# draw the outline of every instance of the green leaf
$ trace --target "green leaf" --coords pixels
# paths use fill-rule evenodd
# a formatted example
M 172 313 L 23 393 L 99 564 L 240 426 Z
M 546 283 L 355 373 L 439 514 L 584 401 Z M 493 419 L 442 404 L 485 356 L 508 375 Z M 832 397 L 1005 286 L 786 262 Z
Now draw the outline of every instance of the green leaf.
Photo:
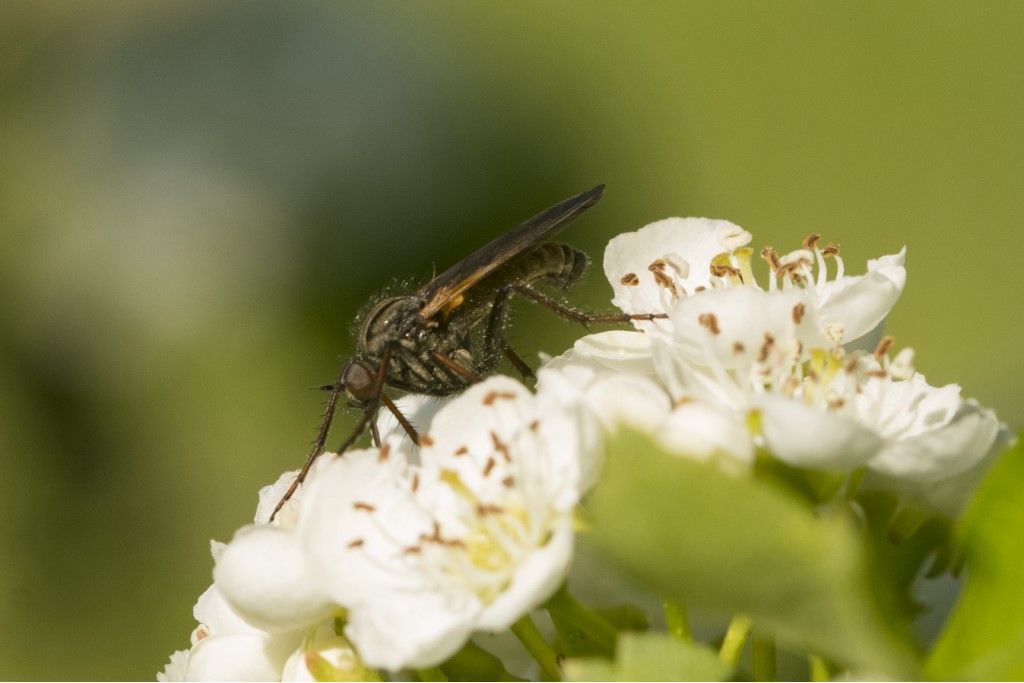
M 470 640 L 461 650 L 439 667 L 442 672 L 451 680 L 473 681 L 520 681 L 524 680 L 509 673 L 500 659 Z
M 1024 678 L 1024 445 L 1019 445 L 1005 453 L 989 473 L 977 491 L 960 528 L 963 554 L 968 577 L 962 596 L 927 663 L 926 670 L 932 677 L 983 680 L 1019 680 Z
M 614 559 L 655 590 L 686 605 L 752 617 L 760 632 L 774 635 L 782 644 L 818 654 L 858 670 L 900 678 L 914 675 L 916 663 L 904 619 L 888 606 L 894 589 L 887 577 L 872 574 L 866 542 L 846 516 L 835 514 L 819 519 L 805 500 L 767 481 L 725 473 L 713 465 L 662 453 L 648 438 L 626 431 L 612 440 L 602 478 L 589 503 L 594 535 L 599 545 Z
M 624 633 L 619 636 L 616 661 L 612 662 L 604 659 L 580 659 L 568 660 L 564 666 L 567 681 L 722 681 L 730 677 L 732 670 L 730 666 L 720 660 L 713 651 L 703 646 L 681 640 L 665 633 Z

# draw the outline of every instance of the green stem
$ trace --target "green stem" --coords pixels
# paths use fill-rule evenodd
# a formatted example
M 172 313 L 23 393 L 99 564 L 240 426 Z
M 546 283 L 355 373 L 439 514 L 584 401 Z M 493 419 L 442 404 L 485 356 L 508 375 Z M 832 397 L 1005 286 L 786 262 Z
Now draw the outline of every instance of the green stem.
M 418 679 L 424 682 L 446 682 L 450 679 L 437 667 L 430 667 L 432 668 L 419 669 L 415 672 Z
M 692 641 L 692 632 L 690 628 L 687 611 L 684 605 L 678 601 L 670 599 L 663 602 L 663 608 L 665 616 L 667 629 L 670 634 L 684 641 Z
M 531 655 L 537 661 L 546 680 L 555 681 L 561 680 L 561 672 L 558 665 L 556 654 L 546 641 L 528 614 L 514 623 L 511 630 Z
M 617 632 L 613 625 L 595 612 L 575 599 L 568 591 L 567 584 L 563 585 L 544 605 L 553 618 L 557 617 L 563 622 L 577 629 L 608 653 L 614 653 L 617 640 Z
M 760 634 L 755 631 L 751 639 L 753 679 L 757 681 L 772 681 L 776 680 L 777 671 L 776 666 L 776 648 L 774 638 Z
M 719 652 L 720 659 L 735 668 L 738 664 L 746 640 L 751 628 L 751 621 L 747 616 L 738 615 L 732 619 L 729 625 Z
M 819 656 L 815 655 L 809 655 L 810 676 L 810 680 L 817 683 L 825 682 L 831 680 L 831 676 L 827 662 Z

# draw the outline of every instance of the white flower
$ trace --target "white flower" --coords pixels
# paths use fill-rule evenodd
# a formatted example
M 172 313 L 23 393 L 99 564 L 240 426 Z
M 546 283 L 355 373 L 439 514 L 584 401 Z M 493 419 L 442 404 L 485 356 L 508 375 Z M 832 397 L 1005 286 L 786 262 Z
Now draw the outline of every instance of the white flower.
M 698 218 L 670 218 L 613 238 L 606 249 L 604 261 L 605 273 L 614 290 L 613 304 L 628 313 L 670 313 L 684 300 L 704 297 L 714 289 L 749 288 L 770 293 L 793 290 L 802 291 L 806 312 L 819 327 L 817 332 L 838 343 L 847 343 L 867 334 L 882 321 L 902 292 L 906 277 L 904 266 L 905 251 L 868 262 L 868 273 L 861 276 L 847 276 L 836 244 L 819 247 L 817 235 L 808 236 L 801 248 L 782 256 L 769 247 L 761 252 L 770 269 L 766 290 L 758 284 L 751 267 L 750 233 L 726 221 Z M 671 332 L 674 324 L 660 321 L 635 323 L 639 329 Z M 704 302 L 710 305 L 709 314 L 723 315 L 716 302 Z M 836 262 L 834 277 L 829 280 L 828 259 Z
M 713 287 L 710 265 L 719 254 L 730 254 L 749 243 L 751 234 L 727 221 L 702 218 L 670 218 L 652 223 L 637 231 L 618 235 L 608 243 L 604 257 L 604 271 L 614 291 L 612 303 L 627 313 L 644 313 L 667 312 L 678 299 Z M 640 329 L 670 329 L 664 321 L 634 323 Z
M 350 452 L 341 457 L 323 456 L 325 463 L 307 485 L 291 529 L 262 526 L 242 530 L 223 553 L 215 572 L 216 581 L 232 604 L 252 623 L 283 630 L 301 623 L 314 623 L 344 608 L 347 619 L 344 633 L 367 664 L 391 670 L 432 666 L 454 654 L 475 630 L 501 631 L 549 597 L 565 577 L 573 551 L 573 512 L 579 497 L 581 447 L 572 418 L 556 406 L 544 405 L 520 384 L 506 377 L 493 377 L 473 387 L 441 409 L 421 436 L 420 465 L 409 464 L 402 449 L 410 443 L 393 438 L 381 448 Z
M 934 388 L 908 365 L 909 354 L 903 352 L 891 363 L 885 353 L 890 342 L 886 339 L 874 357 L 857 354 L 845 358 L 838 352 L 815 351 L 811 362 L 797 367 L 791 379 L 774 385 L 754 399 L 761 413 L 762 433 L 767 447 L 780 459 L 801 466 L 847 471 L 864 465 L 891 480 L 920 483 L 932 483 L 955 477 L 975 467 L 992 449 L 1002 428 L 994 414 L 973 401 L 961 399 L 958 385 Z
M 199 625 L 192 633 L 190 649 L 173 653 L 166 668 L 156 677 L 160 681 L 245 681 L 280 680 L 285 662 L 302 640 L 302 631 L 296 631 L 273 634 L 256 628 L 244 621 L 224 600 L 216 586 L 211 586 L 199 599 L 194 609 L 194 615 Z

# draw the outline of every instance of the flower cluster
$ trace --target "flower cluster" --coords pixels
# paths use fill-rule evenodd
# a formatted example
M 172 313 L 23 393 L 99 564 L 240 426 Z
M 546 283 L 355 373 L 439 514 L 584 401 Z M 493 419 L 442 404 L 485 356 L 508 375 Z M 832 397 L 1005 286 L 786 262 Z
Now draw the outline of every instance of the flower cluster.
M 931 490 L 974 476 L 1001 441 L 1002 428 L 992 412 L 961 398 L 959 386 L 932 387 L 913 369 L 910 349 L 894 353 L 893 342 L 879 330 L 905 285 L 904 251 L 868 262 L 866 275 L 848 276 L 837 246 L 811 235 L 792 253 L 762 249 L 767 284 L 756 280 L 749 233 L 726 221 L 672 218 L 617 237 L 607 247 L 603 268 L 614 290 L 613 303 L 625 313 L 665 313 L 665 319 L 634 323 L 635 329 L 592 333 L 540 368 L 535 392 L 509 377 L 493 376 L 445 403 L 409 396 L 398 403 L 422 430 L 418 449 L 393 423 L 380 419 L 381 447 L 322 456 L 299 491 L 271 523 L 270 512 L 296 473 L 287 473 L 261 492 L 255 523 L 238 531 L 229 545 L 214 544 L 214 584 L 198 601 L 190 650 L 174 653 L 160 680 L 374 679 L 380 672 L 435 667 L 456 653 L 476 631 L 504 632 L 548 599 L 564 581 L 572 561 L 576 508 L 600 475 L 602 442 L 622 424 L 648 433 L 669 452 L 706 461 L 742 477 L 761 451 L 791 466 L 846 473 L 863 472 L 895 490 Z

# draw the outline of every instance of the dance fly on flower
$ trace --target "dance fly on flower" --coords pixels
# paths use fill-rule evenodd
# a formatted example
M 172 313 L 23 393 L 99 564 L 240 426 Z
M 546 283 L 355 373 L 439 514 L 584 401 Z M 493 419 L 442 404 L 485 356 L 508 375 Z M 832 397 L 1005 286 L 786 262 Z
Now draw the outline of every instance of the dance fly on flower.
M 355 429 L 336 452 L 343 453 L 369 428 L 376 445 L 380 446 L 374 418 L 382 405 L 391 412 L 416 444 L 421 438 L 384 391 L 387 386 L 401 391 L 438 396 L 450 396 L 492 374 L 504 355 L 524 375 L 533 374 L 527 364 L 511 349 L 505 338 L 510 300 L 517 295 L 544 306 L 560 316 L 579 323 L 619 323 L 668 317 L 664 314 L 590 314 L 552 298 L 535 288 L 535 283 L 545 283 L 562 290 L 571 287 L 581 276 L 588 262 L 587 255 L 571 246 L 547 241 L 601 198 L 603 184 L 564 200 L 506 232 L 439 275 L 411 294 L 386 297 L 371 304 L 360 317 L 355 341 L 356 353 L 342 368 L 336 383 L 323 387 L 331 391 L 317 437 L 302 469 L 275 509 L 275 515 L 303 481 L 313 463 L 323 450 L 339 399 L 343 393 L 351 406 L 364 411 Z

